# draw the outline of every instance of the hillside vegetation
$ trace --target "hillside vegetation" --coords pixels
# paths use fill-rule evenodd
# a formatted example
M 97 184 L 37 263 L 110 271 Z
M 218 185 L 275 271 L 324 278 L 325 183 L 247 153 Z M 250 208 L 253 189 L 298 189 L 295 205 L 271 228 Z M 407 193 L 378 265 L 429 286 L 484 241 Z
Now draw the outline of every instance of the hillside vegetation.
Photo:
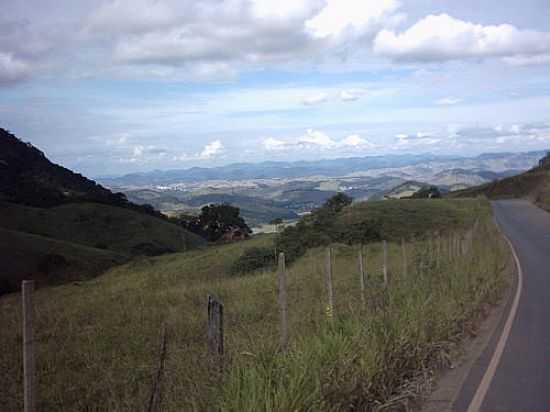
M 448 198 L 461 198 L 481 196 L 485 196 L 490 199 L 523 198 L 529 199 L 540 207 L 550 211 L 550 169 L 547 165 L 546 167 L 536 167 L 522 174 L 498 180 L 479 186 L 449 193 Z
M 165 368 L 162 377 L 162 411 L 200 411 L 213 410 L 241 412 L 274 411 L 370 411 L 383 406 L 405 408 L 418 391 L 428 385 L 433 369 L 449 363 L 449 355 L 487 303 L 495 302 L 505 284 L 501 271 L 508 258 L 508 250 L 492 222 L 489 203 L 475 200 L 448 201 L 428 205 L 424 202 L 396 203 L 384 202 L 385 207 L 357 205 L 353 214 L 343 214 L 342 219 L 385 213 L 381 226 L 400 239 L 403 230 L 400 226 L 412 215 L 421 218 L 410 226 L 420 236 L 406 244 L 407 272 L 404 268 L 400 243 L 389 243 L 389 284 L 383 287 L 381 243 L 371 242 L 365 250 L 367 274 L 366 306 L 361 301 L 357 263 L 358 245 L 333 244 L 334 311 L 328 311 L 324 277 L 325 248 L 311 248 L 288 269 L 290 348 L 285 354 L 279 346 L 279 316 L 276 274 L 271 270 L 258 271 L 246 276 L 235 276 L 230 269 L 249 248 L 273 248 L 273 236 L 260 236 L 247 241 L 187 252 L 147 258 L 110 269 L 105 275 L 83 283 L 38 290 L 35 294 L 39 409 L 65 411 L 90 410 L 134 411 L 146 409 L 158 363 L 159 334 L 164 323 L 167 333 Z M 0 299 L 0 322 L 9 333 L 0 334 L 0 396 L 7 410 L 22 410 L 22 377 L 20 296 L 13 294 Z M 223 299 L 226 355 L 223 376 L 213 373 L 206 347 L 206 293 L 214 293 Z M 449 230 L 437 237 L 428 236 L 441 223 Z M 447 218 L 448 211 L 455 210 L 459 217 Z M 447 222 L 461 222 L 464 226 L 449 226 Z
M 35 208 L 6 203 L 0 203 L 0 227 L 44 236 L 106 250 L 110 250 L 128 255 L 157 254 L 188 250 L 206 243 L 200 237 L 184 230 L 178 226 L 156 218 L 127 209 L 92 203 L 78 203 L 63 205 L 46 209 Z
M 0 243 L 0 254 L 7 263 L 3 268 L 1 276 L 2 282 L 0 294 L 17 288 L 22 278 L 38 280 L 40 285 L 57 283 L 68 280 L 86 279 L 102 272 L 111 266 L 127 261 L 132 257 L 140 255 L 156 255 L 164 253 L 189 250 L 205 244 L 204 240 L 178 226 L 148 215 L 124 208 L 115 207 L 94 203 L 73 203 L 45 209 L 31 207 L 4 202 L 0 202 L 0 226 L 4 235 Z

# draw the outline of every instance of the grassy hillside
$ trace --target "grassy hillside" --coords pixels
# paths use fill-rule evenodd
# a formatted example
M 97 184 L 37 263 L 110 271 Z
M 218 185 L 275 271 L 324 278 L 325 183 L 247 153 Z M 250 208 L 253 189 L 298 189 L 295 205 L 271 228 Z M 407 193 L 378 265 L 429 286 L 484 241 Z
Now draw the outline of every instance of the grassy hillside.
M 127 209 L 92 203 L 81 203 L 69 204 L 46 209 L 33 208 L 9 203 L 0 203 L 0 226 L 7 229 L 30 233 L 102 249 L 110 250 L 129 255 L 134 255 L 172 251 L 180 251 L 190 249 L 205 244 L 201 238 L 175 225 L 154 217 L 132 211 Z
M 45 237 L 0 228 L 0 255 L 2 259 L 2 269 L 0 273 L 0 294 L 18 290 L 23 279 L 35 279 L 39 285 L 54 284 L 71 281 L 88 279 L 105 271 L 112 266 L 126 262 L 128 257 L 119 253 L 98 249 Z
M 486 217 L 490 213 L 485 202 L 468 199 L 455 200 L 439 199 L 402 199 L 396 200 L 357 203 L 343 210 L 338 219 L 338 225 L 352 227 L 365 223 L 378 223 L 382 238 L 397 241 L 403 238 L 410 239 L 436 233 L 446 233 L 472 226 L 475 220 L 481 217 Z
M 482 211 L 475 230 L 452 231 L 452 237 L 431 238 L 406 244 L 408 271 L 404 274 L 400 244 L 389 244 L 389 286 L 382 288 L 382 253 L 380 243 L 367 245 L 367 306 L 361 305 L 356 246 L 334 245 L 334 312 L 328 313 L 323 271 L 325 249 L 312 249 L 289 268 L 288 283 L 290 346 L 288 354 L 279 351 L 279 311 L 277 305 L 277 278 L 272 271 L 260 271 L 247 276 L 232 276 L 229 269 L 248 247 L 272 247 L 273 237 L 263 236 L 239 243 L 144 259 L 111 269 L 105 275 L 76 286 L 69 284 L 35 292 L 39 405 L 40 409 L 65 411 L 88 410 L 136 411 L 145 409 L 158 363 L 159 332 L 163 323 L 167 329 L 167 352 L 162 383 L 163 411 L 313 411 L 372 410 L 383 405 L 403 405 L 438 365 L 447 364 L 450 352 L 484 305 L 495 300 L 504 285 L 500 270 L 507 257 L 507 249 L 493 225 L 487 202 L 465 201 L 456 206 L 470 223 Z M 0 335 L 0 395 L 7 410 L 21 410 L 21 296 L 11 295 L 0 299 L 0 325 L 13 332 Z M 211 372 L 206 350 L 206 295 L 212 291 L 224 301 L 226 358 L 223 380 Z M 418 209 L 431 206 L 410 201 Z M 445 215 L 447 208 L 432 209 Z M 391 225 L 401 225 L 398 218 Z
M 491 199 L 518 198 L 527 198 L 546 210 L 550 210 L 550 170 L 543 168 L 536 168 L 519 175 L 497 180 L 487 184 L 450 193 L 447 197 L 453 198 L 485 196 Z
M 76 203 L 63 205 L 46 209 L 36 208 L 4 202 L 0 202 L 0 227 L 3 236 L 0 240 L 0 257 L 4 264 L 0 278 L 0 294 L 14 290 L 19 287 L 19 281 L 23 278 L 40 280 L 40 285 L 59 283 L 66 280 L 85 279 L 97 275 L 113 265 L 128 261 L 132 256 L 145 255 L 157 255 L 162 253 L 189 250 L 205 244 L 204 240 L 180 227 L 157 218 L 125 208 L 114 207 L 95 203 Z

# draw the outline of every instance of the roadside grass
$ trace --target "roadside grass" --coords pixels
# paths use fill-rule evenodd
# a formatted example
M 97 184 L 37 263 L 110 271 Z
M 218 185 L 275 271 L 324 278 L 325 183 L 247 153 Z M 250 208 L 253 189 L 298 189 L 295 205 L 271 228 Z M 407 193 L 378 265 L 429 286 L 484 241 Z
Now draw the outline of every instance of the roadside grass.
M 231 264 L 249 247 L 271 247 L 274 237 L 263 235 L 244 242 L 152 258 L 143 258 L 112 269 L 101 277 L 86 282 L 38 290 L 35 294 L 39 409 L 63 411 L 90 410 L 134 411 L 146 408 L 158 359 L 159 336 L 162 323 L 167 327 L 167 355 L 162 385 L 162 406 L 165 411 L 307 411 L 378 410 L 405 407 L 423 386 L 429 385 L 432 369 L 449 363 L 449 352 L 455 347 L 483 306 L 496 301 L 506 284 L 501 271 L 510 254 L 492 221 L 488 202 L 461 199 L 460 207 L 469 223 L 478 220 L 470 242 L 467 229 L 452 231 L 453 237 L 463 239 L 464 254 L 451 253 L 457 243 L 445 234 L 406 243 L 408 275 L 403 275 L 400 243 L 389 243 L 389 286 L 382 287 L 382 244 L 367 245 L 366 267 L 368 275 L 366 306 L 361 303 L 357 256 L 358 246 L 333 245 L 335 310 L 331 317 L 327 310 L 324 270 L 325 248 L 311 250 L 288 269 L 290 347 L 287 353 L 280 351 L 276 273 L 262 270 L 245 276 L 230 275 Z M 18 294 L 0 298 L 0 371 L 0 396 L 7 410 L 22 409 L 21 304 Z M 214 373 L 206 348 L 206 295 L 211 292 L 220 297 L 225 306 L 226 355 L 223 378 Z M 427 215 L 423 232 L 433 232 Z

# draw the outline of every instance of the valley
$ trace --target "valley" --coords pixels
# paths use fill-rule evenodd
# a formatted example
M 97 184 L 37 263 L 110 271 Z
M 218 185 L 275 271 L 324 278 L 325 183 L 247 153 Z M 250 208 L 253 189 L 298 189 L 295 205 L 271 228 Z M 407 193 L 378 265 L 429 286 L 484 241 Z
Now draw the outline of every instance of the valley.
M 295 221 L 300 214 L 318 207 L 338 192 L 343 192 L 359 201 L 406 197 L 427 186 L 436 186 L 443 192 L 463 189 L 518 174 L 533 167 L 545 152 L 486 154 L 470 158 L 427 155 L 419 156 L 386 156 L 327 160 L 314 162 L 241 164 L 203 170 L 192 169 L 186 170 L 159 171 L 107 178 L 98 178 L 100 182 L 113 190 L 125 193 L 129 200 L 137 204 L 148 204 L 170 216 L 181 214 L 197 214 L 202 206 L 211 203 L 226 203 L 239 207 L 244 218 L 251 226 L 256 228 L 278 218 L 288 221 Z

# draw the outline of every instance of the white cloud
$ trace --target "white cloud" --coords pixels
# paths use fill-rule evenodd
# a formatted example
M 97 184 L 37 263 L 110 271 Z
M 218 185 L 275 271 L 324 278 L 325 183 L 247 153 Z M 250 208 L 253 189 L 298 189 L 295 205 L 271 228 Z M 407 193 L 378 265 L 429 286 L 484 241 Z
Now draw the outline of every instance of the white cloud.
M 314 94 L 306 97 L 302 99 L 302 103 L 305 105 L 314 105 L 322 103 L 326 101 L 327 101 L 328 97 L 329 97 L 327 93 L 321 92 Z
M 333 147 L 336 143 L 326 134 L 320 131 L 317 131 L 312 129 L 308 129 L 305 135 L 299 138 L 298 144 L 307 146 L 310 145 L 319 146 L 323 148 L 328 148 Z
M 341 140 L 335 140 L 325 133 L 321 131 L 312 129 L 308 129 L 305 134 L 299 137 L 290 139 L 281 139 L 270 137 L 263 140 L 262 144 L 265 150 L 270 151 L 309 150 L 310 149 L 319 149 L 323 150 L 330 149 L 338 150 L 343 149 L 360 149 L 377 147 L 371 142 L 357 134 L 349 135 Z
M 351 89 L 347 90 L 342 90 L 339 95 L 340 99 L 343 101 L 355 101 L 357 100 L 366 94 L 366 90 L 364 89 Z
M 224 148 L 223 143 L 219 140 L 215 140 L 204 147 L 202 151 L 198 156 L 199 159 L 206 160 L 211 159 L 218 156 L 219 155 L 223 152 Z
M 454 105 L 462 102 L 462 99 L 458 98 L 451 97 L 448 97 L 437 100 L 436 103 L 438 105 Z
M 0 84 L 4 84 L 13 83 L 24 79 L 28 77 L 30 73 L 30 69 L 28 64 L 16 58 L 10 53 L 4 53 L 0 51 Z
M 526 57 L 543 55 L 550 53 L 550 33 L 527 30 L 520 30 L 511 24 L 491 25 L 485 26 L 464 21 L 454 18 L 446 14 L 430 15 L 422 19 L 405 31 L 401 33 L 385 29 L 379 32 L 374 41 L 374 53 L 397 60 L 412 61 L 442 61 L 467 58 L 503 57 Z
M 305 26 L 307 31 L 317 38 L 326 38 L 332 36 L 340 36 L 345 33 L 362 34 L 373 30 L 386 19 L 389 19 L 392 14 L 399 8 L 400 4 L 397 0 L 326 0 L 326 5 L 318 14 L 305 22 Z
M 141 145 L 138 145 L 133 148 L 133 155 L 134 157 L 138 157 L 142 156 L 145 148 Z
M 284 141 L 270 137 L 263 140 L 263 144 L 264 148 L 268 151 L 277 151 L 284 150 L 288 148 L 288 143 Z
M 341 145 L 346 146 L 356 147 L 363 146 L 368 146 L 373 145 L 365 139 L 356 134 L 347 137 L 341 141 Z

